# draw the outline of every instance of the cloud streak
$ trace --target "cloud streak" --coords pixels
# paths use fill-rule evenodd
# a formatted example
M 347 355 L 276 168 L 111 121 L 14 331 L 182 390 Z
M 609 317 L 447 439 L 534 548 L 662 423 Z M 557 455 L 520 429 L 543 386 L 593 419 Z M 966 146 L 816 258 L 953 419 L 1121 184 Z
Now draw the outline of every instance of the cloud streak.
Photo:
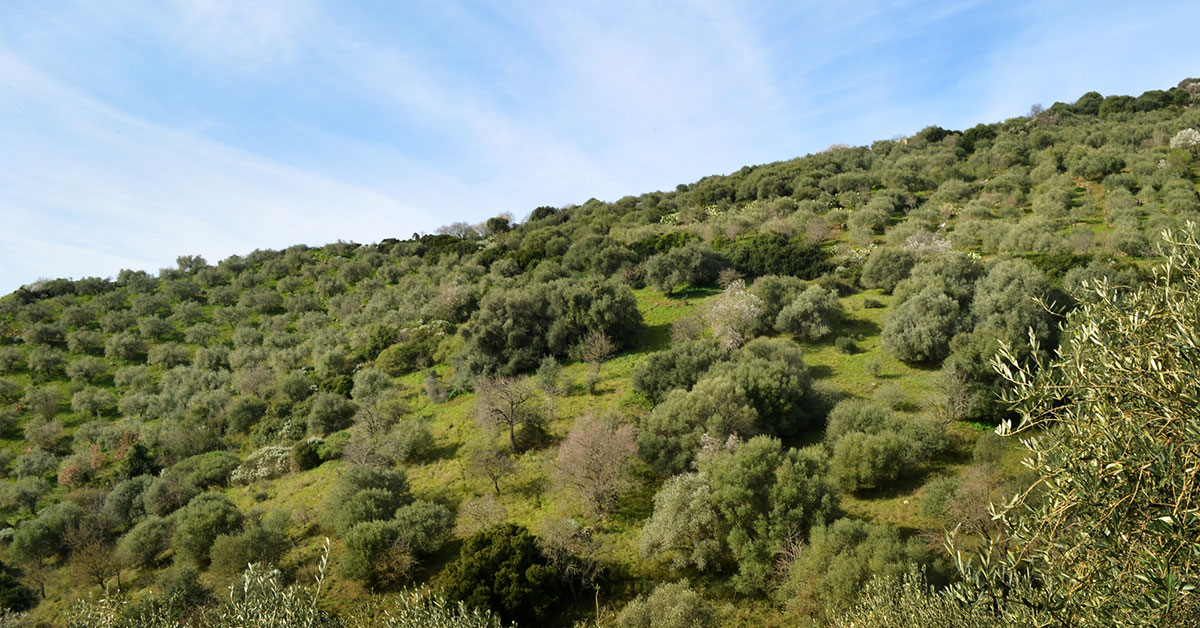
M 373 191 L 284 166 L 214 142 L 126 116 L 37 72 L 6 53 L 0 53 L 0 83 L 5 84 L 0 110 L 10 121 L 5 140 L 9 166 L 0 170 L 0 189 L 6 190 L 0 209 L 8 226 L 0 237 L 5 257 L 0 283 L 11 288 L 40 276 L 114 275 L 122 266 L 153 269 L 171 265 L 176 255 L 194 252 L 215 259 L 256 248 L 281 248 L 294 243 L 320 244 L 338 239 L 372 241 L 431 229 L 439 223 L 424 212 Z
M 161 5 L 127 2 L 44 5 L 33 0 L 15 0 L 0 7 L 0 215 L 11 228 L 0 231 L 0 293 L 41 276 L 114 275 L 121 266 L 153 270 L 186 253 L 215 259 L 264 247 L 400 237 L 458 220 L 477 221 L 507 210 L 521 217 L 534 207 L 643 193 L 752 164 L 790 158 L 840 143 L 861 144 L 935 124 L 956 128 L 1023 114 L 1031 104 L 1073 99 L 1086 90 L 1132 93 L 1173 84 L 1200 64 L 1200 55 L 1182 24 L 1195 23 L 1200 8 L 1182 3 L 1148 7 L 1097 1 L 1082 14 L 1066 2 L 920 1 L 823 4 L 706 0 L 690 4 L 509 2 L 387 3 L 363 5 L 306 0 L 247 3 L 230 0 L 179 0 Z

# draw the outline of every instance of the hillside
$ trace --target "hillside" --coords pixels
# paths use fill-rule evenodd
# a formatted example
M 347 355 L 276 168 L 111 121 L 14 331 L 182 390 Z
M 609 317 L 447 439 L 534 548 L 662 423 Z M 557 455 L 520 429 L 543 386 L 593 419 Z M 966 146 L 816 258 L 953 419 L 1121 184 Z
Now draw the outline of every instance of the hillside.
M 134 607 L 163 602 L 171 615 L 192 617 L 221 600 L 249 562 L 277 565 L 284 581 L 307 584 L 324 572 L 320 606 L 334 615 L 378 614 L 380 596 L 420 584 L 523 625 L 637 625 L 672 605 L 694 608 L 700 622 L 747 626 L 820 625 L 852 607 L 869 579 L 923 569 L 935 586 L 958 578 L 942 539 L 956 525 L 959 542 L 973 548 L 1002 533 L 987 508 L 1033 483 L 1019 445 L 992 434 L 995 426 L 1018 415 L 998 398 L 1006 386 L 988 362 L 1004 342 L 1023 365 L 1048 357 L 1059 343 L 1062 318 L 1091 299 L 1087 281 L 1131 288 L 1148 283 L 1162 231 L 1200 220 L 1200 79 L 1136 97 L 1088 95 L 1023 117 L 958 131 L 931 126 L 910 137 L 827 151 L 620 200 L 536 209 L 520 224 L 505 215 L 408 239 L 257 251 L 212 263 L 192 255 L 156 275 L 124 270 L 117 277 L 38 281 L 0 299 L 0 561 L 0 603 L 59 626 L 77 600 L 118 592 Z

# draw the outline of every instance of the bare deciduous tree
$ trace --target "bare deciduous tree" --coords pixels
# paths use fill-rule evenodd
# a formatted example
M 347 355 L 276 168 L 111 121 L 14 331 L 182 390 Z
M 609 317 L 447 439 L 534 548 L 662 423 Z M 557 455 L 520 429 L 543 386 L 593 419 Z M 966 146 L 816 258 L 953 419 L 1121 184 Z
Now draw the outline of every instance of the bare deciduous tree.
M 569 588 L 573 597 L 577 597 L 581 590 L 595 586 L 603 573 L 604 565 L 600 558 L 603 551 L 603 546 L 592 527 L 581 526 L 575 519 L 563 519 L 550 522 L 543 526 L 538 538 L 540 547 L 552 566 L 556 569 L 560 577 Z
M 593 364 L 595 374 L 599 374 L 602 364 L 615 353 L 616 346 L 608 335 L 603 330 L 595 330 L 586 335 L 573 350 L 575 358 Z
M 516 428 L 526 422 L 541 420 L 541 411 L 537 403 L 537 394 L 533 387 L 525 380 L 509 377 L 496 378 L 481 378 L 476 385 L 477 394 L 476 411 L 478 419 L 485 428 L 494 426 L 507 428 L 513 450 L 517 451 Z
M 108 579 L 115 575 L 117 591 L 121 591 L 120 571 L 121 567 L 114 544 L 108 533 L 106 522 L 98 516 L 88 516 L 68 528 L 64 539 L 70 551 L 70 563 L 88 579 L 103 589 Z
M 502 522 L 505 520 L 507 512 L 503 505 L 498 502 L 493 495 L 484 495 L 477 498 L 471 498 L 464 501 L 459 511 L 462 519 L 460 530 L 465 535 L 469 535 Z
M 618 495 L 631 485 L 630 472 L 637 450 L 635 426 L 622 424 L 614 417 L 589 413 L 580 417 L 560 447 L 555 465 L 559 480 L 577 490 L 590 510 L 598 514 L 606 513 L 615 507 Z
M 496 446 L 494 438 L 487 438 L 475 443 L 470 449 L 468 457 L 472 470 L 488 478 L 492 482 L 496 496 L 500 495 L 500 480 L 516 471 L 516 465 L 507 449 Z

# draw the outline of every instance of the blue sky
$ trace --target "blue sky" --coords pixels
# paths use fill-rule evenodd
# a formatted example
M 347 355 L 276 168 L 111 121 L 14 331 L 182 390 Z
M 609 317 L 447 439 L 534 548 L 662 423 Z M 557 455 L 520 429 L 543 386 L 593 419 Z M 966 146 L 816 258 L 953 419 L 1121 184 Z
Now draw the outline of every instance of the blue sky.
M 1073 100 L 1085 92 L 1139 94 L 1200 74 L 1200 47 L 1194 43 L 1200 4 L 1185 2 L 724 2 L 322 2 L 315 0 L 165 0 L 161 2 L 5 0 L 0 15 L 0 294 L 41 277 L 114 276 L 122 267 L 157 271 L 182 254 L 201 254 L 211 262 L 258 248 L 404 237 L 458 220 L 478 221 L 505 211 L 523 219 L 535 206 L 619 199 L 755 164 L 802 156 L 836 143 L 861 144 L 915 131 L 932 123 L 955 129 L 1025 114 L 1032 104 Z

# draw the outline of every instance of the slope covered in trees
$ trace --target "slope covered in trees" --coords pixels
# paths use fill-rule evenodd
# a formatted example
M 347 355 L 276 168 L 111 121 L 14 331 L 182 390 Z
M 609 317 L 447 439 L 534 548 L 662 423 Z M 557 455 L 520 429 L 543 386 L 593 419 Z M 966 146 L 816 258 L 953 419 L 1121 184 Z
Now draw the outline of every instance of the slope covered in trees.
M 159 273 L 36 282 L 0 300 L 0 604 L 52 625 L 142 614 L 128 625 L 167 625 L 201 616 L 214 625 L 280 608 L 276 625 L 442 621 L 449 625 L 568 625 L 580 619 L 621 627 L 730 624 L 957 625 L 949 618 L 1085 626 L 1094 620 L 1182 622 L 1194 614 L 1190 593 L 1196 505 L 1186 478 L 1197 440 L 1194 428 L 1195 242 L 1186 234 L 1166 251 L 1169 273 L 1155 275 L 1161 232 L 1199 219 L 1200 80 L 1134 97 L 1093 94 L 1027 116 L 956 132 L 931 126 L 911 137 L 825 151 L 610 203 L 537 208 L 519 225 L 506 216 L 405 240 L 254 251 L 213 264 L 191 255 Z M 1036 464 L 1021 467 L 1022 446 L 991 431 L 1022 419 Z M 417 585 L 431 590 L 386 603 L 390 620 L 371 601 Z M 1021 494 L 998 519 L 987 508 Z M 107 601 L 72 607 L 103 590 Z M 1134 469 L 1158 483 L 1133 483 Z

